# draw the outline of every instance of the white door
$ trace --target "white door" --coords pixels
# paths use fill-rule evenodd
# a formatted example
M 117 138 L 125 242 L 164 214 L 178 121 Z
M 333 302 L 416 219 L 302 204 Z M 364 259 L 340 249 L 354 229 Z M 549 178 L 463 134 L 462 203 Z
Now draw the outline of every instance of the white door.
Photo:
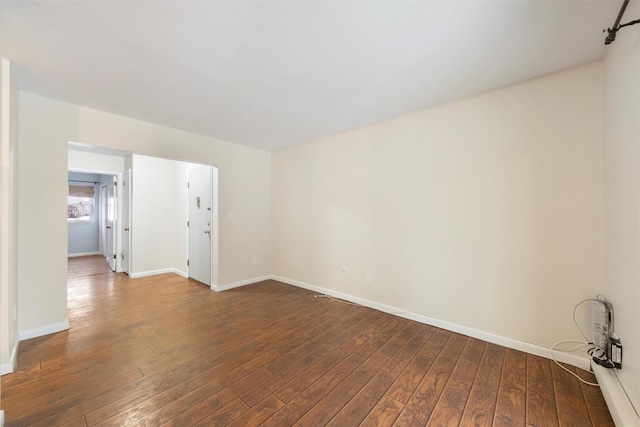
M 188 273 L 190 277 L 209 286 L 211 285 L 211 266 L 212 198 L 212 166 L 204 166 L 189 171 L 189 204 L 188 208 L 189 228 L 188 237 L 189 235 L 188 256 L 189 262 Z
M 107 213 L 107 184 L 103 184 L 100 186 L 99 201 L 100 205 L 99 220 L 99 242 L 100 254 L 106 257 L 108 253 L 107 246 L 107 231 L 106 227 Z
M 122 211 L 122 225 L 123 229 L 122 236 L 122 268 L 124 273 L 130 274 L 130 250 L 131 206 L 132 185 L 131 184 L 131 170 L 127 170 L 123 175 L 123 195 L 122 200 L 123 204 Z
M 117 206 L 117 198 L 116 177 L 114 176 L 109 179 L 107 187 L 106 220 L 106 240 L 107 246 L 105 255 L 110 267 L 114 271 L 116 271 L 116 236 Z

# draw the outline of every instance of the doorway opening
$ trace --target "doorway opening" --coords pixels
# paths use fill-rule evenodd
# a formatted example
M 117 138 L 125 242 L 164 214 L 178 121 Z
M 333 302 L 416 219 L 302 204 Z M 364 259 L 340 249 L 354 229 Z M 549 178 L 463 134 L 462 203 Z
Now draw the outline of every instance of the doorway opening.
M 172 272 L 187 278 L 191 277 L 211 287 L 217 281 L 218 267 L 218 193 L 218 170 L 216 166 L 148 156 L 74 143 L 69 144 L 69 168 L 75 171 L 93 172 L 97 169 L 103 169 L 103 174 L 117 177 L 115 206 L 116 216 L 116 271 L 126 273 L 132 278 Z M 188 184 L 190 171 L 202 168 L 210 171 L 208 197 L 199 194 L 201 205 L 209 215 L 199 227 L 202 236 L 206 238 L 207 245 L 201 244 L 202 252 L 200 256 L 188 246 L 198 239 L 189 237 L 189 191 Z M 102 247 L 107 242 L 106 238 L 101 240 L 101 253 L 110 252 Z M 97 189 L 98 193 L 107 191 L 108 187 Z M 197 271 L 209 272 L 207 276 L 199 275 Z M 108 203 L 104 203 L 102 209 L 107 209 Z M 105 224 L 104 230 L 110 225 Z
M 102 257 L 102 264 L 108 265 L 111 271 L 116 271 L 116 261 L 117 199 L 116 176 L 96 171 L 88 171 L 68 170 L 68 198 L 67 209 L 68 249 L 67 254 L 69 260 L 81 257 L 92 257 L 90 272 L 98 267 L 96 260 Z M 79 274 L 78 269 L 81 264 L 78 259 L 71 264 L 68 260 L 68 274 Z

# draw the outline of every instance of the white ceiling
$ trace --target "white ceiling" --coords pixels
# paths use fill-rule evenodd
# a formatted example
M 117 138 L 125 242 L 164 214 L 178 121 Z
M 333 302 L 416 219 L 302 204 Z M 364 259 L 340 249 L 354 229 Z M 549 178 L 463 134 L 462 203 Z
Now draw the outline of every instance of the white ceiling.
M 4 1 L 1 6 L 2 54 L 16 65 L 19 87 L 24 91 L 267 150 L 274 150 L 323 137 L 485 91 L 601 59 L 605 51 L 603 29 L 612 26 L 623 0 L 397 1 L 197 1 Z

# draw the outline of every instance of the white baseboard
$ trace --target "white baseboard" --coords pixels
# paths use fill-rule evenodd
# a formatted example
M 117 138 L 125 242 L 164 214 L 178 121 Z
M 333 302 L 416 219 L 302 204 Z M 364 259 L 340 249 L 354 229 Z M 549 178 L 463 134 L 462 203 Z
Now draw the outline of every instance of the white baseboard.
M 67 319 L 66 321 L 50 325 L 40 328 L 30 329 L 32 330 L 20 331 L 18 333 L 18 337 L 20 341 L 21 341 L 46 335 L 70 329 L 69 328 L 69 323 Z
M 10 354 L 9 361 L 0 365 L 0 375 L 8 374 L 14 372 L 17 362 L 17 355 L 18 351 L 19 341 L 16 341 Z M 0 427 L 3 425 L 0 423 Z
M 14 369 L 11 363 L 9 362 L 5 363 L 0 364 L 0 376 L 3 375 L 9 374 L 14 372 Z
M 172 272 L 178 275 L 179 275 L 184 278 L 188 278 L 189 277 L 187 272 L 177 269 L 174 268 Z
M 73 257 L 92 256 L 96 255 L 100 255 L 100 252 L 87 252 L 83 253 L 79 253 L 69 254 L 68 255 L 69 258 Z
M 179 275 L 185 278 L 189 278 L 186 272 L 179 270 L 175 268 L 167 268 L 165 269 L 154 270 L 136 273 L 129 273 L 129 277 L 133 279 L 138 278 L 156 275 L 170 273 L 174 273 Z
M 337 298 L 345 300 L 394 315 L 454 332 L 509 348 L 552 359 L 551 349 L 545 347 L 522 341 L 497 335 L 490 333 L 430 317 L 373 301 L 291 279 L 272 275 L 271 279 Z M 590 370 L 590 361 L 587 356 L 583 357 L 559 351 L 555 351 L 556 360 L 586 370 Z
M 615 424 L 618 427 L 635 427 L 640 426 L 640 418 L 634 409 L 630 400 L 619 381 L 615 370 L 605 368 L 592 362 L 592 368 L 602 392 Z
M 362 298 L 295 280 L 275 275 L 254 278 L 220 286 L 212 284 L 211 289 L 218 292 L 270 279 L 274 280 L 355 303 L 387 313 L 454 332 L 502 346 L 553 360 L 551 349 L 538 345 L 502 336 L 441 320 Z M 585 355 L 584 357 L 560 351 L 555 351 L 555 360 L 586 370 L 590 370 L 590 359 Z
M 262 276 L 240 281 L 225 285 L 219 285 L 211 284 L 211 289 L 214 291 L 219 292 L 247 285 L 270 279 L 273 277 L 266 274 L 266 276 Z

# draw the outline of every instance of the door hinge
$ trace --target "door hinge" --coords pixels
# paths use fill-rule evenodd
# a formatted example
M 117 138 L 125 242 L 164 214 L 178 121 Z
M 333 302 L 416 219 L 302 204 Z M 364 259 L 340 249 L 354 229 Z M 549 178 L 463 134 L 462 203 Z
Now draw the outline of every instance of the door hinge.
M 187 222 L 187 227 L 191 226 L 190 225 L 190 223 L 188 220 Z
M 113 257 L 113 259 L 116 259 L 116 254 L 114 254 Z
M 121 254 L 121 259 L 124 260 L 124 254 Z
M 187 188 L 191 188 L 189 186 L 189 182 L 187 182 Z
M 117 181 L 114 181 L 114 186 L 117 186 Z
M 189 260 L 187 260 L 187 266 L 191 265 L 189 264 Z

